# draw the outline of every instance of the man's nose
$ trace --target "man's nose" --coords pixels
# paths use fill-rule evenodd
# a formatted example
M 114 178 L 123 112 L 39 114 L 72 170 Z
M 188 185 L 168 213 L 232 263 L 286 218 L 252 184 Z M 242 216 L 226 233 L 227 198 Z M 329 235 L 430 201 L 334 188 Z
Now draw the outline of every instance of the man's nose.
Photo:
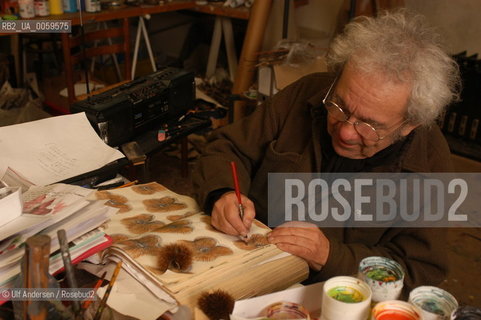
M 348 120 L 344 121 L 339 124 L 339 130 L 338 130 L 340 138 L 344 141 L 350 143 L 358 143 L 362 140 L 355 128 L 354 122 L 348 119 Z

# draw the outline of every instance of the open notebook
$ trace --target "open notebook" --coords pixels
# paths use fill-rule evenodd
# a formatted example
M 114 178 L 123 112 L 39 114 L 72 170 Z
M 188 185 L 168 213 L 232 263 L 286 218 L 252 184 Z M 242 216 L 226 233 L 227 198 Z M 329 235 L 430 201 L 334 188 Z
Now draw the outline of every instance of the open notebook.
M 177 194 L 156 183 L 151 183 L 107 191 L 98 191 L 94 196 L 98 199 L 107 199 L 106 204 L 120 209 L 105 226 L 105 232 L 113 238 L 113 245 L 103 252 L 102 260 L 123 260 L 123 268 L 146 287 L 156 296 L 168 305 L 184 305 L 195 306 L 199 296 L 203 291 L 214 289 L 222 289 L 228 292 L 236 299 L 241 299 L 284 289 L 306 278 L 308 274 L 308 267 L 304 260 L 281 251 L 276 246 L 267 244 L 265 235 L 270 229 L 258 221 L 252 224 L 250 239 L 246 244 L 237 237 L 227 235 L 213 229 L 210 224 L 210 217 L 200 212 L 196 203 L 192 198 Z M 163 272 L 160 266 L 162 247 L 174 243 L 181 243 L 192 249 L 193 255 L 193 262 L 189 271 L 183 273 L 170 270 Z

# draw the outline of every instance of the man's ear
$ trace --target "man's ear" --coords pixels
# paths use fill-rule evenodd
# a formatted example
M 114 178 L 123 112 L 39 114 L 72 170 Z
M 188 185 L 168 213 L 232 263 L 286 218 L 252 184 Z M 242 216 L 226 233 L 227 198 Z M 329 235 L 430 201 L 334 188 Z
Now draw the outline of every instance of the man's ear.
M 413 130 L 419 126 L 419 124 L 411 124 L 409 123 L 403 126 L 402 127 L 400 131 L 401 136 L 405 137 L 406 136 L 410 134 Z

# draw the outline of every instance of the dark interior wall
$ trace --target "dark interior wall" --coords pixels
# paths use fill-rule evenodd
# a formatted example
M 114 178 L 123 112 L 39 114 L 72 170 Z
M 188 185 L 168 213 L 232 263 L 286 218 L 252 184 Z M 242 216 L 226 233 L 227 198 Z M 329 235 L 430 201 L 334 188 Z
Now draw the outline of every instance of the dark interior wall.
M 481 23 L 479 17 L 481 10 L 481 1 L 477 0 L 458 0 L 454 1 L 450 0 L 405 0 L 406 6 L 425 15 L 430 23 L 437 28 L 443 37 L 452 53 L 456 53 L 462 51 L 467 50 L 469 54 L 481 53 Z

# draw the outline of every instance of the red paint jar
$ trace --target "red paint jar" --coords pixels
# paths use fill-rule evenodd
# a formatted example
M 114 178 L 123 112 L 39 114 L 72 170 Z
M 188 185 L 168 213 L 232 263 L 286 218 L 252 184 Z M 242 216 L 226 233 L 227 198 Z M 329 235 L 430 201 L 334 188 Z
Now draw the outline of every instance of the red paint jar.
M 421 318 L 418 308 L 411 304 L 403 301 L 393 300 L 389 300 L 391 301 L 386 301 L 376 304 L 372 311 L 371 315 L 372 315 L 371 319 L 374 320 L 420 320 Z

